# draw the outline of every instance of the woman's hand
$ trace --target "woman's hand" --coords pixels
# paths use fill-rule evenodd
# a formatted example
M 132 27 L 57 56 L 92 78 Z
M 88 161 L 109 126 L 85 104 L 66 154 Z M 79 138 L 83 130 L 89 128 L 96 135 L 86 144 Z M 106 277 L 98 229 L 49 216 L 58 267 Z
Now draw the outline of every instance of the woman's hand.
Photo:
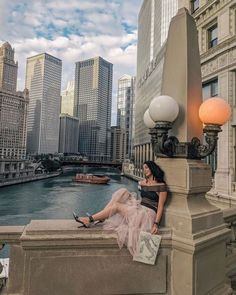
M 154 223 L 152 227 L 151 234 L 158 234 L 159 233 L 159 229 L 157 224 Z

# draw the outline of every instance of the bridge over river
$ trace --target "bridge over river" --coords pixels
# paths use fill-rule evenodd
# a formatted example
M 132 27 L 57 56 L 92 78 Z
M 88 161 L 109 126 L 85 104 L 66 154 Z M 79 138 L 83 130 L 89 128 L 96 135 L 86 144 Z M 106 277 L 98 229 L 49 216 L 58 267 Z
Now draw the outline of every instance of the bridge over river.
M 113 162 L 105 161 L 101 162 L 95 161 L 86 161 L 74 160 L 69 159 L 69 160 L 61 160 L 62 166 L 71 166 L 69 165 L 76 166 L 82 166 L 99 167 L 107 167 L 118 168 L 121 172 L 122 168 L 122 162 Z

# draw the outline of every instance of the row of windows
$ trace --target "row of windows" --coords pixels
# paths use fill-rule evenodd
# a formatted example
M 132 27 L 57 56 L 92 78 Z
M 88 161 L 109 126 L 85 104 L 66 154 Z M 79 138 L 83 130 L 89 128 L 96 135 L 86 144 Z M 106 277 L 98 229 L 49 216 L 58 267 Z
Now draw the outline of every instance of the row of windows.
M 209 49 L 217 45 L 218 43 L 218 27 L 217 23 L 212 24 L 207 30 L 207 37 L 208 49 Z M 191 12 L 194 13 L 195 11 L 199 9 L 199 0 L 192 0 L 191 3 Z

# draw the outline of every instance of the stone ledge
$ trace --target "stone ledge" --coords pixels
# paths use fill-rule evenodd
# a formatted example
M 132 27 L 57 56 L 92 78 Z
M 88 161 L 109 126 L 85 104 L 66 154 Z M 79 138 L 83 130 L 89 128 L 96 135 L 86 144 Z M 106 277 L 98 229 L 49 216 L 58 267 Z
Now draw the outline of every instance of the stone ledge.
M 14 243 L 19 243 L 19 240 L 24 230 L 25 226 L 0 226 L 0 239 L 1 243 L 11 244 Z
M 236 222 L 236 207 L 232 207 L 234 208 L 230 208 L 222 210 L 223 214 L 223 219 L 224 217 L 225 222 L 229 223 Z

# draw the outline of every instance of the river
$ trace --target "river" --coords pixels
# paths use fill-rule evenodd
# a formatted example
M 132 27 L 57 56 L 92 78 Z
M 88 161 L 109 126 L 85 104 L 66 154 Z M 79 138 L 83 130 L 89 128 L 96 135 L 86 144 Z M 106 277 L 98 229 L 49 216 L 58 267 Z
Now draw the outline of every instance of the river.
M 101 210 L 110 199 L 113 192 L 122 187 L 126 187 L 128 190 L 137 192 L 137 183 L 120 175 L 116 169 L 110 168 L 97 168 L 87 167 L 85 171 L 79 168 L 72 168 L 60 176 L 54 178 L 6 187 L 0 189 L 0 225 L 24 225 L 29 223 L 33 219 L 72 219 L 72 212 L 74 211 L 81 215 L 85 215 L 87 211 L 92 214 L 99 210 Z M 111 178 L 109 184 L 105 185 L 85 184 L 72 182 L 72 177 L 76 172 L 99 173 L 105 174 Z M 7 246 L 6 249 L 0 252 L 0 257 L 6 257 L 8 254 Z

